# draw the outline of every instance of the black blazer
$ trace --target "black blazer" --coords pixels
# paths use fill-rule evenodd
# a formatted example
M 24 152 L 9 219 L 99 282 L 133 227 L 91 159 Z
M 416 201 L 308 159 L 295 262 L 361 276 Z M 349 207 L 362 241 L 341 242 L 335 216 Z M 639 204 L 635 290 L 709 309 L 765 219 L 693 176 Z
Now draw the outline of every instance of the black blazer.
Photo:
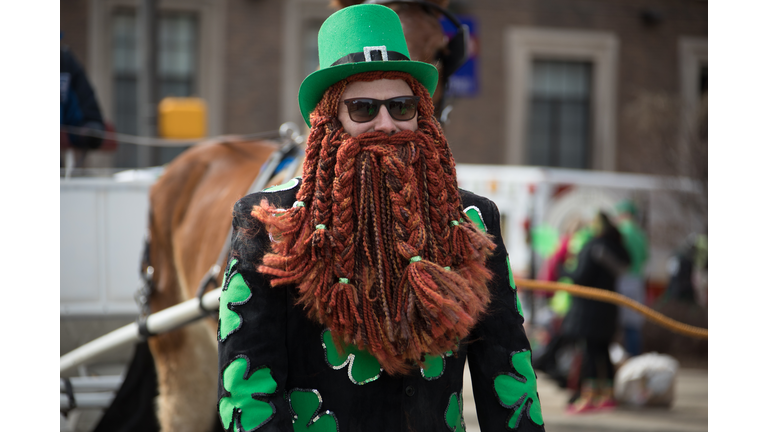
M 428 357 L 425 367 L 405 376 L 390 376 L 383 371 L 374 357 L 366 352 L 347 347 L 337 352 L 329 333 L 323 326 L 309 320 L 300 306 L 295 306 L 296 287 L 270 287 L 268 278 L 255 270 L 271 241 L 258 221 L 250 215 L 252 207 L 265 198 L 278 207 L 288 208 L 294 203 L 301 179 L 295 179 L 285 185 L 243 197 L 234 207 L 232 251 L 220 303 L 219 334 L 219 415 L 225 430 L 291 431 L 295 430 L 356 432 L 383 431 L 410 431 L 423 432 L 464 430 L 462 412 L 462 388 L 465 359 L 469 361 L 478 416 L 482 431 L 544 431 L 529 343 L 523 329 L 523 318 L 509 269 L 507 254 L 501 237 L 498 210 L 491 200 L 461 190 L 465 212 L 480 216 L 481 224 L 495 238 L 496 250 L 488 263 L 494 274 L 490 287 L 492 299 L 488 310 L 456 352 Z

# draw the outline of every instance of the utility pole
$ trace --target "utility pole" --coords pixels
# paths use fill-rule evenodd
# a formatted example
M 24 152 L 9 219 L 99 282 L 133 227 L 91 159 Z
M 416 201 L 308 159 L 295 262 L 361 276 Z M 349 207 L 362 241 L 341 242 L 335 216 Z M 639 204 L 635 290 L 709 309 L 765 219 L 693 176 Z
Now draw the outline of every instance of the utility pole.
M 157 82 L 158 34 L 157 4 L 159 0 L 142 0 L 139 10 L 138 30 L 139 48 L 141 58 L 140 63 L 138 90 L 138 112 L 139 132 L 140 136 L 157 137 L 157 104 L 158 87 Z M 137 155 L 139 167 L 149 167 L 158 163 L 157 148 L 148 146 L 139 146 Z

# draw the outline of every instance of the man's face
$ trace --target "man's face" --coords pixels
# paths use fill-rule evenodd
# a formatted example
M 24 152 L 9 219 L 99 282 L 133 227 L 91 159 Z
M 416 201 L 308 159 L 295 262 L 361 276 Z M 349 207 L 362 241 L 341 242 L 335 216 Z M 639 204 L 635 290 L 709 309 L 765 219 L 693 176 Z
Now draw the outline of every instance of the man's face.
M 343 100 L 355 98 L 369 98 L 383 100 L 403 96 L 413 96 L 413 92 L 407 83 L 402 80 L 381 79 L 369 82 L 358 81 L 348 84 L 341 98 L 338 117 L 345 131 L 354 137 L 366 132 L 383 132 L 390 134 L 406 130 L 416 131 L 418 127 L 418 116 L 406 121 L 399 121 L 392 118 L 385 106 L 381 106 L 377 115 L 373 120 L 363 123 L 357 123 L 350 119 L 347 107 Z

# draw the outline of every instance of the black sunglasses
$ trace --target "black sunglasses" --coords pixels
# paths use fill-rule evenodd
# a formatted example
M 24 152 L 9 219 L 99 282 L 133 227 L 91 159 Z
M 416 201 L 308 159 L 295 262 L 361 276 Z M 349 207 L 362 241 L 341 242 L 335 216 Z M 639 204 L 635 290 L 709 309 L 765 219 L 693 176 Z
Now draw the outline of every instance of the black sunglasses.
M 377 116 L 382 105 L 386 106 L 390 116 L 395 120 L 400 121 L 408 121 L 415 117 L 419 100 L 419 96 L 401 96 L 384 100 L 380 100 L 369 98 L 356 98 L 344 100 L 344 102 L 347 106 L 350 119 L 355 122 L 359 123 L 363 123 L 371 121 Z

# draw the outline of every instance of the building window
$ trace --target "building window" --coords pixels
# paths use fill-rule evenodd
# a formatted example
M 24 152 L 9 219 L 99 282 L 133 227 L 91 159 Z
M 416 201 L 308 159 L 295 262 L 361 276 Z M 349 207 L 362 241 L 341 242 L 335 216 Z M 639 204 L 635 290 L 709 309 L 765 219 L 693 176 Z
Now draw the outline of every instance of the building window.
M 160 12 L 158 19 L 158 97 L 161 99 L 168 96 L 185 97 L 198 94 L 195 70 L 197 63 L 198 25 L 195 12 Z M 113 50 L 112 59 L 115 124 L 118 132 L 137 135 L 139 130 L 138 107 L 138 96 L 139 56 L 136 11 L 127 9 L 119 9 L 115 11 L 112 32 Z M 116 157 L 116 165 L 126 167 L 138 166 L 137 149 L 135 145 L 122 143 Z M 174 148 L 160 148 L 157 154 L 157 164 L 168 163 L 186 148 Z
M 617 78 L 619 45 L 618 38 L 611 33 L 579 30 L 511 27 L 505 31 L 505 60 L 507 77 L 505 95 L 507 110 L 504 123 L 507 149 L 504 162 L 515 165 L 528 164 L 610 171 L 615 170 L 616 156 L 615 130 L 616 126 Z
M 124 11 L 117 11 L 114 17 L 112 63 L 113 74 L 115 126 L 119 132 L 129 134 L 138 134 L 137 104 L 138 82 L 138 69 L 139 63 L 136 28 L 136 18 L 134 12 Z
M 706 162 L 698 167 L 692 164 L 692 160 L 699 160 L 696 155 L 701 156 L 701 151 L 706 149 L 706 130 L 707 122 L 698 117 L 702 114 L 702 107 L 706 111 L 708 87 L 708 43 L 706 38 L 682 37 L 679 41 L 679 58 L 681 101 L 681 122 L 680 135 L 678 139 L 678 151 L 680 155 L 677 169 L 680 174 L 688 176 L 696 176 L 697 171 L 706 166 Z M 694 143 L 703 147 L 697 148 L 693 147 Z
M 529 112 L 527 128 L 527 164 L 531 165 L 586 169 L 590 168 L 591 81 L 592 67 L 591 62 L 547 60 L 534 60 L 532 67 L 532 74 L 529 84 Z
M 159 97 L 184 97 L 191 96 L 196 93 L 195 72 L 197 60 L 197 21 L 194 13 L 175 12 L 161 15 L 159 22 L 159 52 L 158 59 Z

